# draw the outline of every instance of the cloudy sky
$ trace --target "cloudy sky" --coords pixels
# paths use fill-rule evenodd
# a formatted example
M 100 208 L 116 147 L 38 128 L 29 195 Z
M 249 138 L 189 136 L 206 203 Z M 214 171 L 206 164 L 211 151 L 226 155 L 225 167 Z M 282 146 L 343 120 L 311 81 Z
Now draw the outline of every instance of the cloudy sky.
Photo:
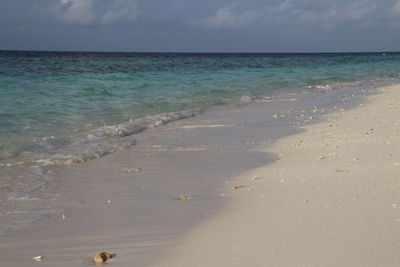
M 0 0 L 0 49 L 33 50 L 108 51 L 206 52 L 314 52 L 361 51 L 400 51 L 400 0 L 238 0 L 234 1 L 218 0 Z

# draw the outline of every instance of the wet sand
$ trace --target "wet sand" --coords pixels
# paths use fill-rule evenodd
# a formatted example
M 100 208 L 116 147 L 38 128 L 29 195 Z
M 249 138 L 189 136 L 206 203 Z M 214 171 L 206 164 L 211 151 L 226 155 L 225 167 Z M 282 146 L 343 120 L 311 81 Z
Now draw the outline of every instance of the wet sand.
M 396 159 L 396 109 L 400 102 L 399 90 L 386 89 L 385 93 L 373 96 L 369 103 L 352 110 L 341 112 L 341 108 L 358 105 L 364 93 L 357 95 L 349 90 L 317 94 L 308 98 L 291 96 L 240 107 L 228 107 L 208 112 L 194 118 L 176 122 L 135 135 L 137 146 L 73 167 L 53 169 L 52 181 L 32 195 L 64 200 L 72 204 L 31 225 L 5 233 L 0 238 L 0 259 L 3 266 L 87 266 L 90 257 L 103 250 L 118 254 L 111 262 L 112 266 L 366 266 L 385 266 L 397 262 L 395 255 L 398 219 L 396 215 L 397 202 Z M 325 122 L 308 126 L 330 112 Z M 32 257 L 41 255 L 46 258 L 40 263 L 33 261 Z M 187 200 L 178 200 L 179 196 L 188 196 Z

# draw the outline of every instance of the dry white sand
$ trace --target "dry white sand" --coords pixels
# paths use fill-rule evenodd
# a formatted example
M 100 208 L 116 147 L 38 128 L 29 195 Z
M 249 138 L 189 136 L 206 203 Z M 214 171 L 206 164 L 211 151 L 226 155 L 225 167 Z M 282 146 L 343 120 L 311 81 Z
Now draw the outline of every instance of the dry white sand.
M 380 94 L 369 97 L 366 103 L 355 109 L 331 114 L 325 122 L 306 127 L 304 133 L 285 138 L 273 145 L 272 152 L 280 154 L 281 159 L 273 164 L 252 171 L 238 177 L 227 187 L 227 197 L 231 198 L 231 204 L 226 211 L 210 219 L 189 234 L 170 257 L 160 262 L 158 266 L 374 266 L 400 266 L 400 86 L 390 86 L 382 89 Z M 246 186 L 235 190 L 231 187 Z

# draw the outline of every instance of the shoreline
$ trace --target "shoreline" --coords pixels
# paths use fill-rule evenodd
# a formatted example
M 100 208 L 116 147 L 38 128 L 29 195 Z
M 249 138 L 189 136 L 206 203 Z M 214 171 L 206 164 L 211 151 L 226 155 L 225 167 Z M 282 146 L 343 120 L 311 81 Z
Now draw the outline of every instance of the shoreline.
M 79 265 L 99 249 L 112 250 L 118 255 L 114 262 L 119 266 L 151 265 L 166 258 L 180 243 L 181 238 L 191 233 L 193 228 L 220 216 L 231 201 L 230 191 L 225 187 L 231 188 L 231 178 L 251 170 L 276 162 L 277 156 L 268 151 L 256 151 L 260 147 L 268 147 L 280 138 L 300 133 L 296 126 L 290 124 L 295 122 L 307 124 L 312 120 L 321 120 L 316 113 L 313 119 L 309 119 L 315 107 L 324 113 L 349 105 L 356 105 L 364 93 L 356 97 L 349 92 L 327 92 L 335 98 L 328 101 L 326 96 L 316 96 L 312 99 L 303 99 L 298 103 L 274 102 L 253 104 L 239 108 L 233 107 L 206 113 L 186 120 L 174 122 L 160 128 L 154 128 L 145 134 L 137 134 L 138 144 L 135 148 L 122 151 L 81 165 L 55 170 L 59 179 L 51 183 L 37 193 L 51 196 L 55 192 L 71 205 L 67 208 L 22 230 L 10 232 L 3 235 L 2 256 L 10 266 L 30 266 L 32 256 L 42 255 L 47 258 L 46 263 L 55 266 Z M 186 201 L 176 200 L 179 195 L 189 195 L 190 199 Z M 282 108 L 284 112 L 275 117 L 277 108 Z M 303 112 L 307 117 L 295 117 Z M 19 244 L 28 238 L 29 242 Z
M 338 83 L 333 87 L 329 85 L 310 87 L 301 89 L 271 92 L 267 95 L 251 96 L 245 95 L 235 103 L 216 105 L 202 111 L 188 110 L 166 113 L 162 113 L 119 123 L 114 125 L 107 125 L 86 131 L 87 136 L 80 134 L 72 138 L 65 139 L 65 135 L 56 135 L 43 138 L 43 143 L 49 143 L 49 152 L 41 151 L 38 155 L 27 152 L 13 159 L 9 162 L 0 164 L 0 168 L 2 184 L 0 188 L 1 197 L 0 214 L 3 221 L 0 225 L 0 234 L 10 229 L 15 229 L 28 224 L 33 223 L 42 217 L 46 217 L 50 213 L 75 203 L 61 203 L 54 205 L 44 199 L 41 204 L 42 208 L 38 213 L 34 204 L 32 208 L 26 205 L 25 201 L 31 199 L 34 192 L 52 182 L 53 172 L 60 168 L 83 164 L 125 149 L 135 148 L 136 142 L 136 137 L 146 133 L 153 128 L 163 127 L 172 122 L 176 122 L 200 115 L 205 112 L 217 113 L 221 110 L 239 109 L 244 106 L 254 104 L 287 101 L 291 102 L 307 97 L 315 97 L 335 88 L 343 88 L 340 90 L 357 90 L 358 86 L 373 87 L 368 81 L 350 83 Z M 393 83 L 392 79 L 372 82 L 376 85 L 383 83 Z M 76 139 L 72 144 L 66 139 Z M 13 209 L 8 209 L 6 205 L 11 205 Z M 101 135 L 111 135 L 106 138 Z M 56 143 L 62 144 L 59 148 Z M 24 203 L 21 206 L 15 203 Z M 344 89 L 347 85 L 351 88 Z M 6 208 L 1 210 L 1 206 Z M 277 112 L 280 112 L 278 107 Z

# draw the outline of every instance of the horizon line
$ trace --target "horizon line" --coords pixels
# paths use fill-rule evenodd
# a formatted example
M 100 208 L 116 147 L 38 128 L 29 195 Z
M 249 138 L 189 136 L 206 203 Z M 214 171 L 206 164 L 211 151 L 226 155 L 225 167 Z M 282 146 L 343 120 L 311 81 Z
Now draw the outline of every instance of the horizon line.
M 19 49 L 0 49 L 0 52 L 48 52 L 71 53 L 132 53 L 155 54 L 342 54 L 351 53 L 355 54 L 380 53 L 400 53 L 400 51 L 391 51 L 387 50 L 373 51 L 302 51 L 304 52 L 297 51 L 265 52 L 257 51 L 259 52 L 253 51 L 254 52 L 246 51 L 247 52 L 241 51 L 222 51 L 214 51 L 210 52 L 204 51 L 121 51 L 105 50 L 101 51 L 95 50 L 53 50 Z

